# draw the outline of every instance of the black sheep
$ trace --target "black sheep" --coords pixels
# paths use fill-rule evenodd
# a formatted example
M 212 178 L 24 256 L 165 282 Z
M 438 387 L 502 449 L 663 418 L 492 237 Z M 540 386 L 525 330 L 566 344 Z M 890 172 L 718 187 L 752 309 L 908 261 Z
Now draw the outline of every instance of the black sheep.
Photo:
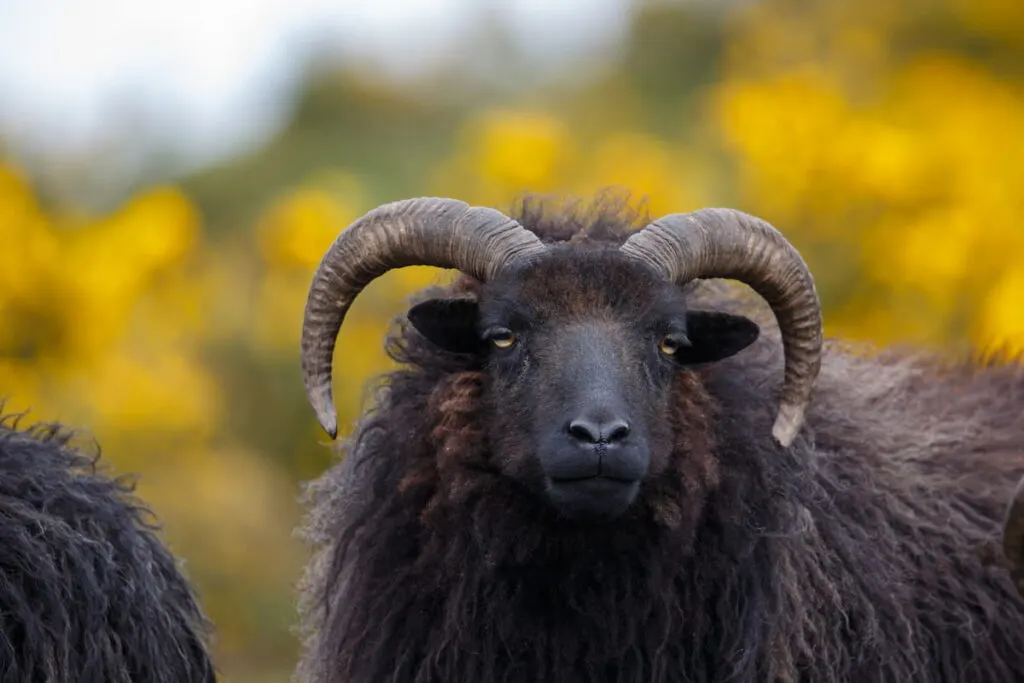
M 1024 603 L 1003 565 L 995 562 L 1006 503 L 1024 470 L 1024 373 L 1020 364 L 947 363 L 911 352 L 870 352 L 822 339 L 817 295 L 802 259 L 771 226 L 740 212 L 717 210 L 670 216 L 634 234 L 636 217 L 606 206 L 547 212 L 541 202 L 525 201 L 516 219 L 451 200 L 421 199 L 381 206 L 339 235 L 313 280 L 303 328 L 303 368 L 310 400 L 328 434 L 337 432 L 330 391 L 331 353 L 346 310 L 363 286 L 392 267 L 421 264 L 459 268 L 465 275 L 450 287 L 430 289 L 388 340 L 389 354 L 404 365 L 390 375 L 346 448 L 347 457 L 310 487 L 311 516 L 306 534 L 319 550 L 304 579 L 303 609 L 306 649 L 298 677 L 315 683 L 596 682 L 1012 683 L 1024 680 Z M 738 296 L 695 280 L 718 277 L 745 281 L 771 304 L 778 326 Z
M 211 658 L 207 650 L 208 624 L 174 557 L 158 539 L 149 510 L 133 494 L 133 487 L 125 480 L 111 478 L 97 469 L 97 460 L 71 447 L 72 433 L 57 424 L 20 428 L 14 416 L 0 417 L 0 681 L 24 683 L 211 683 L 216 680 Z

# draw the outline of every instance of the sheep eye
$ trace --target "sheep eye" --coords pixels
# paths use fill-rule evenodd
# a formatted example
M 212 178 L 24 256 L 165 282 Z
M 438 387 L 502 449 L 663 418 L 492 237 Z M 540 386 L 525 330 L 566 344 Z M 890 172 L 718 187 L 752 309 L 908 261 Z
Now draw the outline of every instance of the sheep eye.
M 499 328 L 490 332 L 488 335 L 490 341 L 496 348 L 505 349 L 509 348 L 515 344 L 516 338 L 513 332 L 506 328 Z
M 659 343 L 659 349 L 662 354 L 670 356 L 674 355 L 679 349 L 689 344 L 688 339 L 683 335 L 674 334 L 663 336 Z

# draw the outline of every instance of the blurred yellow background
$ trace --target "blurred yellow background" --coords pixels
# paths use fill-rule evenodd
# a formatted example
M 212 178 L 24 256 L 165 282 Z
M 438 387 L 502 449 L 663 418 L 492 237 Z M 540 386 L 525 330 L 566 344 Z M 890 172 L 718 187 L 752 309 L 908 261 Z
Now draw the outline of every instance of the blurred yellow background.
M 645 197 L 653 214 L 724 204 L 760 215 L 782 230 L 809 259 L 824 303 L 827 333 L 882 343 L 907 342 L 958 351 L 1024 350 L 1024 15 L 1019 0 L 743 0 L 711 2 L 622 2 L 611 18 L 619 38 L 595 53 L 550 67 L 531 59 L 530 35 L 514 41 L 496 3 L 474 20 L 464 40 L 414 78 L 395 76 L 356 58 L 336 57 L 306 64 L 282 122 L 247 148 L 181 170 L 155 161 L 111 191 L 96 180 L 116 173 L 104 150 L 33 155 L 20 149 L 16 127 L 0 133 L 0 396 L 8 396 L 5 412 L 30 409 L 31 420 L 60 419 L 97 439 L 115 471 L 140 474 L 140 492 L 160 514 L 170 546 L 182 557 L 217 628 L 217 659 L 228 681 L 286 681 L 296 656 L 294 586 L 306 557 L 294 537 L 300 484 L 326 468 L 330 456 L 303 396 L 297 359 L 301 314 L 311 273 L 333 237 L 359 214 L 394 198 L 438 194 L 506 209 L 521 191 L 587 193 L 614 184 Z M 339 343 L 336 394 L 343 432 L 358 414 L 366 380 L 387 368 L 381 338 L 409 292 L 444 275 L 429 268 L 398 270 L 372 285 L 356 304 Z

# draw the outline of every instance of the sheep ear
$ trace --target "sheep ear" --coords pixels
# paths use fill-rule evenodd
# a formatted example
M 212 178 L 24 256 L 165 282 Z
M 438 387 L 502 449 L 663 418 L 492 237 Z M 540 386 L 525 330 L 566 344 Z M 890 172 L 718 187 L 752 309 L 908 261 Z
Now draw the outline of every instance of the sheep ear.
M 746 317 L 719 312 L 703 311 L 689 311 L 687 315 L 687 335 L 691 345 L 679 347 L 675 355 L 679 362 L 688 366 L 713 363 L 732 356 L 751 345 L 758 338 L 760 330 L 758 325 Z
M 482 343 L 476 329 L 478 309 L 477 303 L 473 298 L 456 298 L 432 299 L 420 303 L 412 307 L 407 314 L 408 319 L 418 332 L 437 347 L 453 353 L 474 353 L 480 350 Z

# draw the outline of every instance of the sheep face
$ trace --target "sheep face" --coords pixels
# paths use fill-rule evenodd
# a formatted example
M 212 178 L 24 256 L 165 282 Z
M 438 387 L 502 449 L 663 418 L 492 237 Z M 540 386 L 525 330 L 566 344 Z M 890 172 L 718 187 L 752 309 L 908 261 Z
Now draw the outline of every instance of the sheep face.
M 480 287 L 477 297 L 432 299 L 412 307 L 408 320 L 429 341 L 449 351 L 477 354 L 489 377 L 486 395 L 488 437 L 497 466 L 572 521 L 610 521 L 624 514 L 642 493 L 644 480 L 664 470 L 679 438 L 673 432 L 682 428 L 672 411 L 681 372 L 731 356 L 756 340 L 759 328 L 747 318 L 723 313 L 688 310 L 683 291 L 656 275 L 650 268 L 613 250 L 596 250 L 561 246 L 530 265 L 510 271 Z

